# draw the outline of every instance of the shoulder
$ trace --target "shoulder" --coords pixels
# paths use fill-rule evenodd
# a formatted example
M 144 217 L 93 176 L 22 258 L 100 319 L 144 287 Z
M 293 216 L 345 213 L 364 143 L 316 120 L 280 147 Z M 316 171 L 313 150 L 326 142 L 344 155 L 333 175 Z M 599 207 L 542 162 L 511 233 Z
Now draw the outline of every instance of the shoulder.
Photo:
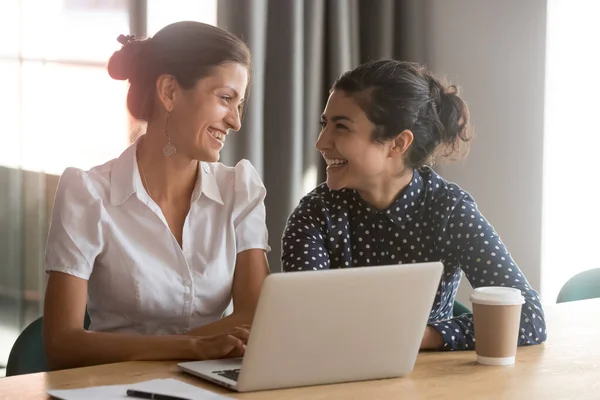
M 95 167 L 89 170 L 85 170 L 74 167 L 67 167 L 60 176 L 56 192 L 56 201 L 67 201 L 87 204 L 104 200 L 108 195 L 110 188 L 110 164 L 109 163 Z
M 434 216 L 443 219 L 448 218 L 450 224 L 450 228 L 479 226 L 474 222 L 481 222 L 484 220 L 472 195 L 457 184 L 446 180 L 429 168 L 421 173 L 426 177 L 427 193 L 427 200 L 429 203 L 429 213 Z
M 212 172 L 217 180 L 217 182 L 220 186 L 229 184 L 229 185 L 241 182 L 250 185 L 254 184 L 263 185 L 262 181 L 258 172 L 249 160 L 245 159 L 241 159 L 235 166 L 227 166 L 221 163 L 205 163 Z
M 258 172 L 249 160 L 242 159 L 233 167 L 218 163 L 206 164 L 214 176 L 222 198 L 227 203 L 229 199 L 237 204 L 247 202 L 252 202 L 258 199 L 263 200 L 266 195 L 266 189 Z
M 470 194 L 456 183 L 446 180 L 431 168 L 422 168 L 419 172 L 423 180 L 426 191 L 426 199 L 431 207 L 445 211 L 451 211 L 462 205 L 469 204 L 476 204 Z
M 236 164 L 237 165 L 233 168 L 234 174 L 234 186 L 237 192 L 240 190 L 245 191 L 261 191 L 265 189 L 263 182 L 258 172 L 249 160 L 243 159 Z
M 309 217 L 326 218 L 330 218 L 340 214 L 348 215 L 347 210 L 351 206 L 351 202 L 353 191 L 348 189 L 334 190 L 329 189 L 326 183 L 321 183 L 314 189 L 301 198 L 298 205 L 292 214 L 297 217 L 301 216 L 305 218 Z

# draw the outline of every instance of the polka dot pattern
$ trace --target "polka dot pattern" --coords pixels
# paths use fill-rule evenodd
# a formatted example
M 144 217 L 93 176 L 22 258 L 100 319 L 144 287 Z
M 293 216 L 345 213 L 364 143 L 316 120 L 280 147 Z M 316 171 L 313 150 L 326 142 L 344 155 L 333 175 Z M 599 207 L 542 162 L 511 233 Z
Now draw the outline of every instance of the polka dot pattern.
M 457 185 L 446 181 L 428 167 L 415 171 L 413 179 L 392 205 L 384 210 L 376 210 L 368 204 L 353 190 L 330 191 L 324 183 L 303 198 L 288 220 L 282 243 L 283 271 L 299 271 L 437 261 L 444 263 L 444 271 L 429 318 L 429 324 L 443 335 L 445 350 L 475 349 L 472 313 L 453 318 L 452 309 L 458 287 L 463 273 L 474 288 L 482 286 L 502 286 L 518 288 L 525 297 L 518 345 L 541 344 L 546 338 L 545 320 L 538 293 L 531 287 L 494 229 L 480 212 L 471 196 Z

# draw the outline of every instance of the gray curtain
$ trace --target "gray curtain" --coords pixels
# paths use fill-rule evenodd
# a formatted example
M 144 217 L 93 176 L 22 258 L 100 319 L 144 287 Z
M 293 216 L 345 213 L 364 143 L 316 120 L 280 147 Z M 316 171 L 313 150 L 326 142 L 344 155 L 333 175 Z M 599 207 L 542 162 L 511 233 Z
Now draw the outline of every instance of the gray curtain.
M 269 258 L 272 271 L 280 271 L 280 242 L 287 218 L 302 196 L 324 179 L 324 167 L 320 156 L 314 147 L 319 131 L 319 117 L 324 108 L 330 86 L 340 74 L 369 59 L 390 58 L 407 59 L 424 62 L 424 36 L 419 22 L 426 11 L 424 3 L 417 0 L 396 1 L 392 0 L 220 0 L 218 4 L 218 25 L 242 38 L 250 47 L 253 57 L 252 83 L 242 129 L 229 140 L 223 151 L 223 162 L 232 165 L 243 158 L 249 159 L 261 174 L 268 192 L 266 201 L 267 221 L 272 249 Z

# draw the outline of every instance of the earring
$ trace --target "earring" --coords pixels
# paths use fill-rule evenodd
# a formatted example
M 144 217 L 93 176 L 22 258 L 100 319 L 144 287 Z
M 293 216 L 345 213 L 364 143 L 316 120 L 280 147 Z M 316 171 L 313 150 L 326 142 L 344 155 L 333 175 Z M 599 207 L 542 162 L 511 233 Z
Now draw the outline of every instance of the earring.
M 166 135 L 168 139 L 168 143 L 163 147 L 162 151 L 165 158 L 169 158 L 173 156 L 176 152 L 176 148 L 175 147 L 171 142 L 170 135 L 169 137 L 168 130 L 168 120 L 170 115 L 170 111 L 167 111 L 166 119 L 165 124 L 165 135 Z

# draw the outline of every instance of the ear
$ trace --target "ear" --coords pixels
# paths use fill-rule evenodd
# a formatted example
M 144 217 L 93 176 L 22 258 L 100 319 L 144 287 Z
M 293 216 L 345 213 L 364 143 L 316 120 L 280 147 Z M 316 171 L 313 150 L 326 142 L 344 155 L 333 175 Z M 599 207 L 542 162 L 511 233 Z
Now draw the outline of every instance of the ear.
M 176 79 L 171 75 L 165 75 L 158 76 L 156 83 L 156 91 L 160 102 L 167 111 L 173 110 L 176 98 L 176 94 L 178 86 Z
M 413 133 L 409 130 L 404 130 L 398 134 L 392 142 L 390 150 L 390 158 L 396 155 L 403 156 L 407 152 L 414 139 Z

